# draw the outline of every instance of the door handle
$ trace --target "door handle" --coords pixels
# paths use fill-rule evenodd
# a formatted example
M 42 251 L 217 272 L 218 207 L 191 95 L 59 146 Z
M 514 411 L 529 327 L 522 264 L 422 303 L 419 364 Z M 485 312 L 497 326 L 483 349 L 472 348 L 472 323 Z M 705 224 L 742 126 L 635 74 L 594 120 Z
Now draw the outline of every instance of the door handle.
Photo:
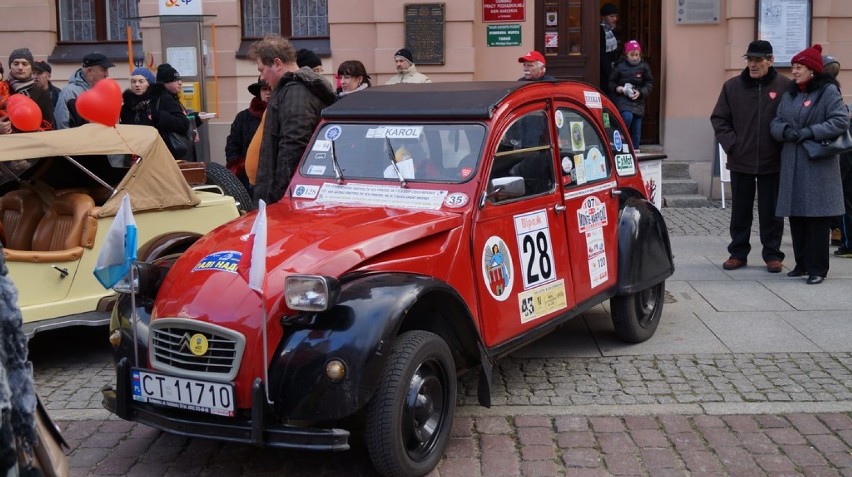
M 567 207 L 561 204 L 556 204 L 553 209 L 556 215 L 558 215 L 565 211 Z
M 64 268 L 61 268 L 57 266 L 53 265 L 52 268 L 53 268 L 59 272 L 61 276 L 60 278 L 64 278 L 68 276 L 69 274 L 68 269 Z

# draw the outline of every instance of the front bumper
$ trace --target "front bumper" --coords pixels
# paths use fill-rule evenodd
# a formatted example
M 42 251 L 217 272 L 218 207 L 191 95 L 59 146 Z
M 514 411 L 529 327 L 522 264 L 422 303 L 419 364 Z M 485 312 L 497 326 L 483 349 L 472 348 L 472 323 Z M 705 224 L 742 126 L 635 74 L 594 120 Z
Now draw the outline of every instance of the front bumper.
M 178 411 L 136 402 L 131 398 L 130 365 L 127 359 L 123 358 L 116 364 L 117 384 L 115 389 L 108 387 L 102 390 L 104 407 L 122 419 L 138 422 L 159 429 L 184 436 L 210 438 L 219 440 L 277 448 L 322 451 L 344 451 L 349 449 L 348 438 L 350 434 L 347 430 L 334 428 L 328 429 L 293 426 L 269 422 L 263 386 L 260 380 L 255 381 L 252 391 L 252 410 L 251 419 L 239 418 L 224 418 L 187 411 Z

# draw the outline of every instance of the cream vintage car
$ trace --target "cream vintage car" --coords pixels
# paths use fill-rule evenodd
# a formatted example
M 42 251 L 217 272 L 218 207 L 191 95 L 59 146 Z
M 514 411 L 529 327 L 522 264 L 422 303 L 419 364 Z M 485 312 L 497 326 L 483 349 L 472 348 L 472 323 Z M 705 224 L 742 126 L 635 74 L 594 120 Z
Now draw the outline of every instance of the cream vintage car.
M 192 163 L 178 165 L 155 129 L 145 126 L 88 124 L 78 128 L 54 131 L 16 134 L 0 136 L 0 236 L 10 276 L 18 288 L 25 332 L 30 336 L 39 331 L 75 325 L 107 325 L 115 299 L 115 292 L 103 288 L 92 274 L 99 251 L 124 195 L 129 194 L 138 229 L 139 259 L 144 260 L 181 253 L 203 235 L 240 215 L 239 204 L 247 211 L 251 203 L 239 182 L 223 166 Z

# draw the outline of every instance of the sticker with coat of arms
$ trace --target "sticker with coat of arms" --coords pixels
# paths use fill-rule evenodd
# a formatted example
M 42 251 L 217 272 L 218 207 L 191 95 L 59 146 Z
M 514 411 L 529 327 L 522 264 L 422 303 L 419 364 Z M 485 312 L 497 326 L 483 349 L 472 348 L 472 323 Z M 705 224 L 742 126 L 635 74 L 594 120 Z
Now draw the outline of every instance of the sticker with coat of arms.
M 513 260 L 508 248 L 504 240 L 497 236 L 491 236 L 486 242 L 483 248 L 482 259 L 482 271 L 484 280 L 487 288 L 492 297 L 499 301 L 505 301 L 509 296 L 511 292 L 513 283 Z

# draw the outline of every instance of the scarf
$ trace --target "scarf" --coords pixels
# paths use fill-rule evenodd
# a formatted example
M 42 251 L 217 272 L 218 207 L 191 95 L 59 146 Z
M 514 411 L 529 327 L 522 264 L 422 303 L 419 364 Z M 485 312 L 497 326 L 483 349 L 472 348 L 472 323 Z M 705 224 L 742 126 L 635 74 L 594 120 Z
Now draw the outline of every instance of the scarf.
M 617 40 L 614 34 L 614 31 L 605 21 L 600 24 L 604 31 L 605 37 L 605 52 L 609 53 L 617 49 Z
M 25 96 L 30 96 L 29 91 L 34 85 L 34 78 L 31 77 L 27 80 L 20 80 L 10 77 L 9 82 L 10 87 L 14 93 L 19 93 L 27 95 Z

